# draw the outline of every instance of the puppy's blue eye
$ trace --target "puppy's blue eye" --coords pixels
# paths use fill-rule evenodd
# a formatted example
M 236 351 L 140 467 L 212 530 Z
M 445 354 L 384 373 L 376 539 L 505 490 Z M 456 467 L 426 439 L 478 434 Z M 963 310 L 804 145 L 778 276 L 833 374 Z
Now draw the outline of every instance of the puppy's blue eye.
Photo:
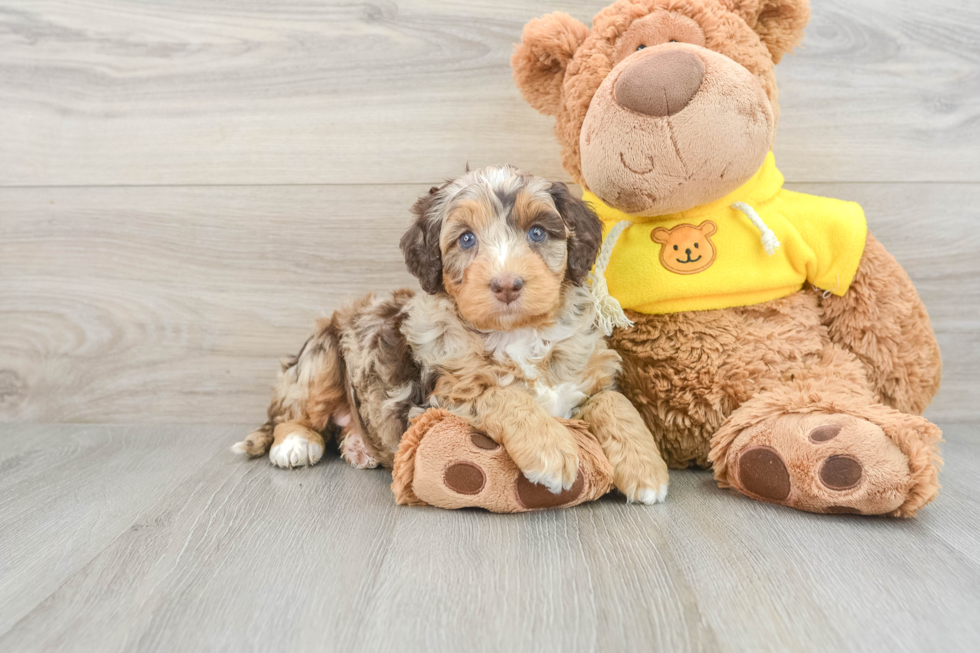
M 543 228 L 537 226 L 533 226 L 528 232 L 528 236 L 531 241 L 538 243 L 544 241 L 547 236 L 547 234 Z
M 473 247 L 476 243 L 476 236 L 471 232 L 465 232 L 460 236 L 458 240 L 459 244 L 462 249 L 469 249 Z
M 637 47 L 637 51 L 639 51 L 644 49 L 648 46 L 642 44 Z

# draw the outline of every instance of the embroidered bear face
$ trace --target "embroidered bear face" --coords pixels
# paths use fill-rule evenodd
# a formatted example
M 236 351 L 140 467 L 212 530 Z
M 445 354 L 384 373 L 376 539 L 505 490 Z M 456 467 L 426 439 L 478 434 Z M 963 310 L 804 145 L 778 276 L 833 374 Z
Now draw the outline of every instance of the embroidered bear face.
M 694 274 L 707 269 L 712 265 L 716 257 L 716 249 L 710 238 L 717 230 L 716 224 L 709 220 L 697 226 L 686 224 L 678 225 L 671 229 L 657 228 L 651 234 L 651 239 L 655 242 L 661 244 L 660 261 L 667 270 L 679 274 Z

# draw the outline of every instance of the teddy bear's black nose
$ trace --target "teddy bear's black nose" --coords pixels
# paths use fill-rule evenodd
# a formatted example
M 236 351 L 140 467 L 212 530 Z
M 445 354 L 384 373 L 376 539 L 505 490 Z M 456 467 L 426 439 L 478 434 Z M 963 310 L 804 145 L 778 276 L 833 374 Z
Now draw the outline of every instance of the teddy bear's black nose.
M 620 75 L 615 84 L 614 91 L 615 100 L 621 105 L 636 112 L 655 117 L 664 117 L 673 115 L 686 108 L 702 85 L 705 73 L 704 64 L 695 53 L 672 49 L 646 55 L 628 66 Z

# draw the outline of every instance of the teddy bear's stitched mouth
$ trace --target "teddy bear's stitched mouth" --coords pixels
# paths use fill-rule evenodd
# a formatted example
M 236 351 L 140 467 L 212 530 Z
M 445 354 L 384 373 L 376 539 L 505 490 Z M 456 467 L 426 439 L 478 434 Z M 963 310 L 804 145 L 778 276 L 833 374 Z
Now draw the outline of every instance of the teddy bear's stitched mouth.
M 635 174 L 641 176 L 649 174 L 654 171 L 653 156 L 647 156 L 650 166 L 646 171 L 638 171 L 633 168 L 626 162 L 625 157 L 623 152 L 619 153 L 620 160 L 622 164 L 626 169 Z
M 699 255 L 696 259 L 691 259 L 689 254 L 687 259 L 686 261 L 678 259 L 674 259 L 679 263 L 683 264 L 690 263 L 694 263 L 700 261 L 703 255 Z

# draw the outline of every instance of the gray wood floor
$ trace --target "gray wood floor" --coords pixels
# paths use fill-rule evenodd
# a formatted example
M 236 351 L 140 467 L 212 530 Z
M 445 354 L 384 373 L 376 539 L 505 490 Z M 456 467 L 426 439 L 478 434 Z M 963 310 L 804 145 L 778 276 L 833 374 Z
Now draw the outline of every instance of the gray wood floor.
M 332 455 L 315 468 L 283 472 L 262 461 L 244 461 L 227 450 L 244 426 L 0 426 L 0 651 L 188 651 L 192 650 L 373 651 L 971 651 L 980 644 L 980 545 L 980 443 L 977 426 L 948 424 L 943 494 L 915 520 L 812 515 L 760 503 L 717 489 L 707 472 L 674 472 L 667 504 L 650 507 L 630 506 L 613 497 L 569 510 L 510 516 L 393 506 L 388 472 L 354 470 Z
M 285 472 L 232 456 L 227 447 L 262 418 L 278 359 L 299 347 L 316 317 L 363 292 L 412 284 L 395 245 L 415 196 L 465 167 L 508 161 L 545 176 L 564 179 L 550 122 L 523 103 L 509 76 L 510 49 L 527 19 L 561 9 L 587 23 L 606 0 L 280 0 L 263 3 L 234 0 L 0 0 L 0 651 L 369 650 L 688 651 L 980 651 L 980 228 L 980 4 L 974 0 L 816 0 L 803 49 L 778 66 L 782 110 L 775 155 L 792 189 L 860 201 L 875 234 L 909 271 L 930 312 L 944 354 L 944 387 L 927 414 L 946 431 L 944 488 L 937 502 L 912 521 L 810 515 L 764 505 L 718 490 L 707 472 L 674 472 L 666 506 L 629 507 L 613 497 L 568 511 L 516 516 L 394 507 L 385 472 L 357 472 L 330 458 L 314 469 Z

